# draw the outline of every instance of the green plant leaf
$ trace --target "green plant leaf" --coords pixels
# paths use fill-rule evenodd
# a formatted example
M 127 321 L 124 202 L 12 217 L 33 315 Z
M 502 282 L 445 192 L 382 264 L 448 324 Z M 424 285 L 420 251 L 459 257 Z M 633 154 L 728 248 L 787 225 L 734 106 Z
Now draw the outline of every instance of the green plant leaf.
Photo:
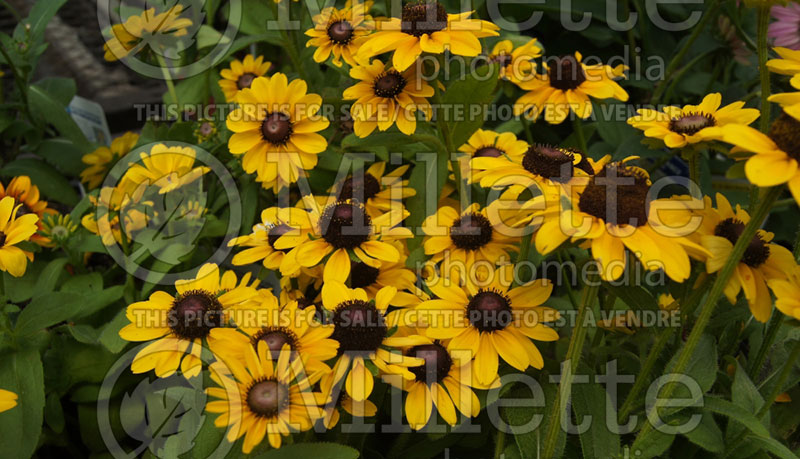
M 77 204 L 80 199 L 77 193 L 66 178 L 57 170 L 49 164 L 39 159 L 33 158 L 19 158 L 4 165 L 0 173 L 4 177 L 11 177 L 25 175 L 29 176 L 31 180 L 39 189 L 43 196 L 49 200 L 57 201 L 71 206 Z
M 61 322 L 73 316 L 83 299 L 81 295 L 71 292 L 50 292 L 38 296 L 32 300 L 22 311 L 19 316 L 15 328 L 15 333 L 19 336 L 25 336 Z
M 754 434 L 761 437 L 769 437 L 769 433 L 767 429 L 754 415 L 743 408 L 719 397 L 706 396 L 704 403 L 704 408 L 709 411 L 714 413 L 723 415 L 729 418 L 733 421 L 741 424 Z
M 572 389 L 572 406 L 579 423 L 584 416 L 592 416 L 592 421 L 589 430 L 579 435 L 584 458 L 602 458 L 617 457 L 620 453 L 620 442 L 619 435 L 612 432 L 606 425 L 607 411 L 613 412 L 612 418 L 616 418 L 616 411 L 608 398 L 606 390 L 599 384 L 594 383 L 590 384 L 575 384 Z
M 83 133 L 73 119 L 68 114 L 65 106 L 59 103 L 57 99 L 44 88 L 34 84 L 29 87 L 28 94 L 29 102 L 33 115 L 43 122 L 53 125 L 61 135 L 69 139 L 82 151 L 88 152 L 93 150 L 93 146 L 86 138 Z
M 253 457 L 256 459 L 290 459 L 303 458 L 326 459 L 355 459 L 359 457 L 360 453 L 355 449 L 348 446 L 330 442 L 320 442 L 316 443 L 301 443 L 284 446 L 276 450 L 272 450 Z
M 691 442 L 710 452 L 717 453 L 723 452 L 725 447 L 725 441 L 721 430 L 711 414 L 707 411 L 703 411 L 701 420 L 699 424 L 685 435 Z
M 42 429 L 45 400 L 42 361 L 37 350 L 26 350 L 4 355 L 0 362 L 0 388 L 16 393 L 19 397 L 17 406 L 0 414 L 0 449 L 4 458 L 11 459 L 26 459 L 32 456 L 37 446 Z
M 66 258 L 58 258 L 48 263 L 47 265 L 38 278 L 35 285 L 33 294 L 35 298 L 47 293 L 53 292 L 55 289 L 59 278 L 66 273 L 64 268 L 69 259 Z
M 499 68 L 498 64 L 484 67 L 485 71 L 467 72 L 463 78 L 457 80 L 448 87 L 442 99 L 442 103 L 450 112 L 453 119 L 448 121 L 451 131 L 453 146 L 457 148 L 466 142 L 473 133 L 482 126 L 485 120 L 485 106 L 492 101 L 494 91 L 497 85 Z
M 607 290 L 614 294 L 633 310 L 639 310 L 658 311 L 659 307 L 657 302 L 650 292 L 639 286 L 633 285 L 615 285 L 607 283 L 603 285 Z

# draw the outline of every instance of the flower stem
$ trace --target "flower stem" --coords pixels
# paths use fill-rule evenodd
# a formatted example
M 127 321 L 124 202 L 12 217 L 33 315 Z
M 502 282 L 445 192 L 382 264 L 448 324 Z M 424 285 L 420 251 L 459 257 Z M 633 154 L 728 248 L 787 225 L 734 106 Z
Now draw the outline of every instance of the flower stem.
M 461 212 L 469 206 L 469 198 L 467 194 L 467 186 L 464 182 L 460 162 L 457 157 L 450 158 L 456 151 L 453 141 L 451 131 L 446 119 L 443 115 L 443 111 L 439 111 L 436 115 L 437 128 L 444 144 L 448 158 L 452 169 L 458 192 Z M 441 91 L 438 84 L 434 81 L 435 101 L 436 105 L 441 105 Z
M 670 398 L 677 386 L 676 382 L 686 369 L 703 333 L 711 319 L 712 315 L 727 284 L 746 249 L 767 216 L 774 202 L 781 194 L 783 187 L 779 186 L 767 189 L 764 197 L 752 215 L 750 220 L 734 246 L 730 256 L 723 267 L 719 272 L 703 305 L 699 316 L 685 344 L 679 352 L 676 363 L 672 371 L 673 375 L 664 387 L 662 392 L 659 396 L 661 400 Z M 644 439 L 653 429 L 652 423 L 646 422 L 635 439 L 633 449 L 640 447 Z M 659 407 L 655 405 L 651 410 L 655 410 Z
M 773 311 L 773 316 L 770 321 L 766 326 L 766 333 L 756 357 L 752 362 L 749 373 L 750 379 L 754 381 L 761 369 L 766 358 L 768 352 L 772 346 L 784 319 L 783 314 L 777 311 Z
M 760 419 L 766 415 L 782 389 L 791 373 L 794 364 L 800 355 L 800 340 L 795 342 L 794 346 L 777 379 L 769 395 L 766 399 L 760 410 L 758 411 L 757 416 Z
M 505 445 L 505 433 L 502 429 L 497 431 L 494 455 L 494 459 L 501 459 L 504 457 Z
M 582 120 L 576 115 L 573 121 L 574 131 L 576 135 L 579 147 L 582 155 L 588 155 L 588 151 L 587 142 L 583 129 Z
M 600 286 L 599 277 L 595 274 L 588 278 L 576 317 L 576 321 L 565 358 L 558 392 L 550 413 L 548 427 L 546 433 L 542 457 L 554 457 L 561 427 L 561 420 L 565 413 L 568 400 L 570 396 L 572 381 L 580 359 L 586 336 L 587 329 L 583 326 L 586 319 L 586 312 L 597 297 Z
M 770 95 L 770 73 L 766 65 L 768 54 L 767 33 L 769 21 L 769 14 L 770 8 L 767 6 L 758 7 L 757 41 L 758 59 L 761 87 L 761 103 L 760 107 L 761 111 L 761 115 L 759 127 L 762 132 L 766 133 L 769 130 L 770 116 L 769 104 L 768 99 Z
M 179 101 L 177 93 L 171 74 L 170 70 L 163 56 L 159 53 L 155 53 L 163 74 L 168 90 L 169 95 L 171 99 L 174 104 L 180 106 Z

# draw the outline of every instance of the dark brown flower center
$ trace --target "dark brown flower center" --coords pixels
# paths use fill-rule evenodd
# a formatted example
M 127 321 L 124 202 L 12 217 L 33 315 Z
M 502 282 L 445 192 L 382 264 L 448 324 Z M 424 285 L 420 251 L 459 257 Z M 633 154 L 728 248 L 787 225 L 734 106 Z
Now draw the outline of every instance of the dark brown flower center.
M 333 43 L 343 45 L 349 43 L 352 39 L 354 30 L 351 24 L 345 20 L 340 20 L 329 25 L 327 32 L 330 39 Z
M 476 157 L 501 157 L 505 153 L 501 150 L 493 146 L 486 146 L 476 150 L 473 156 Z
M 577 88 L 586 81 L 586 75 L 581 65 L 574 56 L 567 55 L 559 58 L 555 58 L 553 62 L 549 64 L 548 75 L 551 86 L 562 91 L 573 90 Z
M 351 262 L 351 270 L 350 274 L 351 288 L 366 288 L 374 284 L 377 280 L 380 273 L 379 269 L 368 265 L 362 262 Z
M 249 390 L 247 396 L 247 405 L 253 413 L 260 417 L 271 418 L 277 416 L 280 412 L 288 407 L 290 402 L 289 397 L 289 388 L 285 385 L 273 379 L 268 379 L 255 383 Z
M 7 237 L 5 233 L 1 231 L 0 232 L 0 247 L 3 247 L 5 244 Z
M 751 240 L 746 249 L 741 261 L 753 268 L 759 267 L 769 258 L 770 252 L 769 246 L 762 239 L 760 235 L 756 234 Z M 729 218 L 720 222 L 715 228 L 715 235 L 726 239 L 735 245 L 738 240 L 744 231 L 746 225 L 740 220 L 733 218 Z
M 493 56 L 490 60 L 495 63 L 499 63 L 501 67 L 505 67 L 511 64 L 512 62 L 512 56 L 508 54 L 504 53 Z
M 330 337 L 340 343 L 339 353 L 349 352 L 366 353 L 374 352 L 383 342 L 387 335 L 388 329 L 382 313 L 376 309 L 373 303 L 357 300 L 351 300 L 340 304 L 335 310 L 333 316 L 334 331 Z
M 446 348 L 437 342 L 433 344 L 415 346 L 408 351 L 409 356 L 422 359 L 426 362 L 422 365 L 414 367 L 409 367 L 409 371 L 414 375 L 416 380 L 423 383 L 430 384 L 441 382 L 449 373 L 453 364 L 453 361 Z
M 524 156 L 522 162 L 523 167 L 532 174 L 558 182 L 565 183 L 569 181 L 573 176 L 574 150 L 538 144 L 530 147 Z
M 679 134 L 692 135 L 707 127 L 711 127 L 716 125 L 716 120 L 712 115 L 703 113 L 689 113 L 673 119 L 669 122 L 669 128 L 670 130 Z
M 467 317 L 471 324 L 481 332 L 489 332 L 501 330 L 507 327 L 512 321 L 512 311 L 508 297 L 492 290 L 480 290 L 470 301 L 467 308 Z
M 237 81 L 237 85 L 238 89 L 250 88 L 253 81 L 257 76 L 252 73 L 245 73 L 239 77 Z
M 450 230 L 450 237 L 454 245 L 460 249 L 469 250 L 477 250 L 489 243 L 492 239 L 493 228 L 490 222 L 484 215 L 473 212 L 464 215 L 455 220 Z
M 265 327 L 253 336 L 251 339 L 253 345 L 256 350 L 260 341 L 265 342 L 270 353 L 272 360 L 277 361 L 279 357 L 284 345 L 288 344 L 291 350 L 295 350 L 297 343 L 297 337 L 294 332 L 283 327 Z
M 293 229 L 287 225 L 283 224 L 278 225 L 274 226 L 269 229 L 267 238 L 269 243 L 273 250 L 278 250 L 279 250 L 287 254 L 292 248 L 277 249 L 274 247 L 279 238 Z
M 593 177 L 579 198 L 579 207 L 581 211 L 615 225 L 630 225 L 636 227 L 645 225 L 648 221 L 649 206 L 648 195 L 650 188 L 647 177 L 642 174 L 639 170 L 616 163 L 611 163 Z
M 793 159 L 800 162 L 800 122 L 783 112 L 772 124 L 768 135 L 775 143 L 778 147 Z
M 373 86 L 375 95 L 386 98 L 391 98 L 400 94 L 405 87 L 407 82 L 403 76 L 398 72 L 394 70 L 390 70 L 385 72 L 376 79 Z
M 284 145 L 289 139 L 293 131 L 293 127 L 289 116 L 281 112 L 267 114 L 262 123 L 261 130 L 263 139 L 275 145 Z
M 342 200 L 350 199 L 354 199 L 360 202 L 364 202 L 376 196 L 381 190 L 381 188 L 377 178 L 367 173 L 364 173 L 346 178 L 340 186 L 338 198 Z
M 337 249 L 341 248 L 352 249 L 359 246 L 368 240 L 371 233 L 371 220 L 362 206 L 349 202 L 338 202 L 325 208 L 320 221 L 323 238 Z
M 222 325 L 222 305 L 214 294 L 203 290 L 192 290 L 184 293 L 175 299 L 168 315 L 169 325 L 174 334 L 181 339 L 196 339 L 206 337 L 212 329 Z
M 402 12 L 401 23 L 401 29 L 404 33 L 418 37 L 428 34 L 443 30 L 447 27 L 447 13 L 444 6 L 435 1 L 425 0 L 420 1 L 404 5 Z

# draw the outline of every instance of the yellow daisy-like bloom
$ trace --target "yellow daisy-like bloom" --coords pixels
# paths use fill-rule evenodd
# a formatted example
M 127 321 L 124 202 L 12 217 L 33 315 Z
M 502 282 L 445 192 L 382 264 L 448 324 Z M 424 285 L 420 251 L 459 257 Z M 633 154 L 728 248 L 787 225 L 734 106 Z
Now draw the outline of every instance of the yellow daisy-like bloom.
M 323 394 L 332 394 L 335 386 L 343 380 L 346 393 L 356 402 L 366 400 L 372 392 L 374 385 L 373 375 L 369 367 L 373 367 L 387 374 L 396 374 L 410 380 L 414 377 L 408 367 L 417 366 L 423 363 L 421 359 L 405 356 L 396 350 L 398 346 L 411 346 L 425 343 L 424 338 L 419 336 L 392 336 L 384 318 L 389 305 L 393 303 L 397 290 L 393 287 L 385 287 L 379 291 L 374 300 L 369 300 L 364 289 L 350 289 L 340 282 L 334 280 L 324 282 L 322 290 L 322 296 L 324 308 L 331 312 L 334 331 L 331 337 L 339 343 L 338 356 L 332 372 L 324 376 L 319 383 Z
M 301 309 L 295 300 L 281 306 L 272 294 L 264 294 L 260 303 L 255 307 L 240 308 L 232 314 L 233 321 L 237 324 L 239 330 L 232 328 L 216 328 L 211 331 L 208 338 L 210 349 L 224 360 L 228 358 L 237 358 L 243 363 L 247 348 L 256 348 L 260 342 L 266 343 L 272 359 L 277 361 L 286 344 L 291 359 L 301 358 L 305 366 L 305 370 L 312 382 L 316 382 L 324 374 L 331 370 L 324 362 L 336 357 L 339 343 L 329 338 L 334 330 L 333 325 L 324 325 L 315 320 L 315 308 Z
M 25 274 L 28 260 L 33 261 L 33 254 L 15 246 L 19 243 L 30 239 L 37 232 L 37 222 L 39 218 L 36 214 L 26 214 L 17 216 L 22 206 L 11 197 L 7 196 L 0 199 L 0 270 L 5 271 L 15 277 L 19 277 Z
M 538 40 L 534 38 L 523 45 L 515 48 L 511 40 L 502 40 L 496 43 L 488 57 L 490 61 L 500 64 L 500 72 L 499 77 L 513 81 L 522 81 L 534 72 L 536 68 L 536 63 L 532 60 L 542 56 L 542 50 L 538 45 Z
M 479 129 L 473 133 L 466 143 L 459 148 L 459 151 L 467 154 L 470 158 L 470 169 L 465 173 L 462 169 L 462 176 L 467 177 L 468 183 L 478 183 L 485 174 L 485 171 L 475 171 L 474 159 L 486 157 L 494 158 L 507 157 L 516 162 L 520 162 L 528 149 L 528 144 L 524 141 L 517 138 L 514 134 L 509 132 L 499 133 L 488 130 Z
M 90 153 L 87 154 L 82 157 L 82 162 L 90 166 L 81 172 L 81 182 L 86 184 L 89 190 L 97 188 L 118 159 L 130 152 L 137 143 L 139 139 L 139 135 L 132 132 L 128 132 L 123 135 L 114 139 L 109 147 L 103 146 Z
M 794 92 L 774 94 L 769 97 L 768 101 L 780 104 L 784 112 L 789 115 L 798 120 L 800 120 L 800 91 L 796 91 Z M 800 78 L 796 79 L 793 78 L 790 83 L 794 89 L 800 90 Z
M 794 50 L 782 47 L 776 47 L 772 49 L 781 57 L 776 59 L 771 59 L 767 61 L 767 66 L 770 71 L 778 74 L 792 76 L 791 83 L 800 85 L 800 57 L 800 50 Z
M 78 228 L 77 224 L 71 220 L 70 215 L 54 214 L 46 214 L 42 220 L 41 230 L 40 231 L 42 235 L 52 242 L 49 246 L 55 246 L 55 243 L 64 243 Z
M 228 114 L 226 125 L 233 133 L 228 144 L 230 152 L 235 155 L 243 154 L 242 165 L 247 174 L 257 173 L 257 179 L 266 188 L 272 187 L 276 190 L 295 182 L 303 171 L 314 168 L 318 160 L 317 155 L 327 149 L 327 140 L 317 132 L 327 129 L 329 121 L 318 114 L 323 100 L 318 94 L 307 94 L 307 83 L 299 79 L 288 82 L 286 75 L 278 73 L 270 77 L 257 77 L 251 86 L 240 91 L 238 101 L 241 107 Z
M 670 222 L 689 212 L 678 210 L 683 205 L 671 199 L 649 199 L 651 183 L 647 171 L 625 163 L 633 158 L 629 158 L 624 161 L 606 164 L 595 176 L 584 180 L 584 185 L 574 186 L 570 198 L 570 208 L 563 208 L 563 199 L 558 199 L 542 213 L 545 221 L 539 229 L 535 241 L 537 250 L 543 254 L 550 253 L 571 237 L 573 241 L 585 240 L 583 247 L 591 249 L 592 256 L 600 265 L 600 275 L 603 280 L 610 281 L 617 279 L 623 274 L 627 263 L 626 248 L 640 260 L 644 269 L 650 271 L 661 269 L 675 282 L 682 282 L 689 277 L 691 269 L 689 255 L 701 259 L 708 255 L 707 251 L 689 237 L 695 228 L 683 224 L 668 226 L 664 213 L 669 212 Z
M 215 137 L 218 132 L 218 130 L 213 119 L 199 119 L 193 133 L 199 144 L 209 141 Z
M 0 413 L 7 411 L 13 408 L 17 405 L 18 396 L 14 393 L 6 390 L 0 389 Z
M 478 56 L 481 51 L 480 38 L 499 35 L 497 31 L 499 27 L 490 22 L 477 19 L 470 19 L 472 11 L 456 14 L 447 14 L 445 7 L 436 1 L 422 0 L 403 5 L 402 18 L 390 18 L 376 23 L 377 32 L 369 36 L 359 49 L 358 57 L 363 60 L 379 54 L 393 51 L 393 66 L 401 72 L 410 67 L 422 53 L 442 54 L 447 48 L 452 54 L 471 57 Z
M 235 102 L 240 91 L 246 88 L 250 88 L 254 80 L 258 77 L 264 76 L 272 65 L 270 61 L 265 61 L 263 56 L 256 57 L 248 53 L 242 61 L 236 59 L 232 61 L 229 68 L 222 69 L 220 72 L 221 80 L 219 80 L 219 85 L 223 92 L 227 102 Z
M 770 243 L 774 237 L 773 233 L 759 229 L 750 242 L 743 256 L 723 291 L 730 302 L 734 305 L 739 292 L 743 290 L 751 311 L 756 320 L 766 323 L 772 311 L 772 302 L 766 282 L 775 279 L 782 280 L 797 269 L 797 265 L 791 252 L 782 246 Z M 706 269 L 708 273 L 714 273 L 720 270 L 728 260 L 735 245 L 751 217 L 738 204 L 735 210 L 721 193 L 716 194 L 717 209 L 712 208 L 710 198 L 705 198 L 706 208 L 702 212 L 703 220 L 700 229 L 701 243 L 711 254 L 706 261 Z
M 379 218 L 383 213 L 395 209 L 404 210 L 402 200 L 416 195 L 416 190 L 408 186 L 409 181 L 401 178 L 410 167 L 407 165 L 401 166 L 387 173 L 385 160 L 373 164 L 365 171 L 350 176 L 335 186 L 335 194 L 339 200 L 353 199 L 363 203 L 370 218 Z
M 153 146 L 149 153 L 141 152 L 140 156 L 142 164 L 132 163 L 121 179 L 118 188 L 127 193 L 132 193 L 139 187 L 143 185 L 147 187 L 157 187 L 160 195 L 173 191 L 198 179 L 208 172 L 211 168 L 204 166 L 195 166 L 196 152 L 194 148 L 177 146 L 169 147 L 164 144 L 158 144 Z
M 402 133 L 410 135 L 416 131 L 416 111 L 420 111 L 430 120 L 432 116 L 432 108 L 426 98 L 434 95 L 434 89 L 419 77 L 415 68 L 399 71 L 392 68 L 386 69 L 383 63 L 376 59 L 370 63 L 353 67 L 350 71 L 351 77 L 361 81 L 343 91 L 343 100 L 355 100 L 351 107 L 350 112 L 354 122 L 354 134 L 362 138 L 367 136 L 377 128 L 381 131 L 385 131 L 395 124 Z
M 282 275 L 291 277 L 296 276 L 300 273 L 300 267 L 296 261 L 296 256 L 300 243 L 308 239 L 308 235 L 313 231 L 313 224 L 309 212 L 300 208 L 286 208 L 272 207 L 263 210 L 261 214 L 262 222 L 254 226 L 251 234 L 238 237 L 229 242 L 229 246 L 248 247 L 234 256 L 231 262 L 235 265 L 247 265 L 260 261 L 266 269 L 275 270 L 280 269 Z
M 301 266 L 309 268 L 319 265 L 325 258 L 323 276 L 325 282 L 332 280 L 345 281 L 351 273 L 351 260 L 357 260 L 373 267 L 379 267 L 383 262 L 394 263 L 401 262 L 402 252 L 390 242 L 399 239 L 413 237 L 411 229 L 395 226 L 408 216 L 408 211 L 397 209 L 389 211 L 374 219 L 367 215 L 365 207 L 356 201 L 350 200 L 339 200 L 327 204 L 321 207 L 314 205 L 312 211 L 314 230 L 309 239 L 301 244 L 296 255 L 296 262 Z
M 131 365 L 132 372 L 140 374 L 154 369 L 157 377 L 168 377 L 179 369 L 187 379 L 200 374 L 202 367 L 200 357 L 204 341 L 212 330 L 228 323 L 229 309 L 254 299 L 258 294 L 254 286 L 258 284 L 257 278 L 250 286 L 250 274 L 245 274 L 238 284 L 234 271 L 227 271 L 221 276 L 217 265 L 210 263 L 202 266 L 195 279 L 176 281 L 177 297 L 162 291 L 153 292 L 147 300 L 134 303 L 128 306 L 126 316 L 131 323 L 122 328 L 119 333 L 123 339 L 134 342 L 153 341 L 138 353 Z
M 769 131 L 766 135 L 755 129 L 747 126 L 730 125 L 723 128 L 723 140 L 753 154 L 745 164 L 745 174 L 751 183 L 760 187 L 768 187 L 786 184 L 797 202 L 800 202 L 800 170 L 797 165 L 800 160 L 800 121 L 784 113 L 773 122 Z
M 368 15 L 368 6 L 362 3 L 340 9 L 329 7 L 325 8 L 317 15 L 313 17 L 314 27 L 306 31 L 305 35 L 313 37 L 306 42 L 306 47 L 316 47 L 313 57 L 314 61 L 320 63 L 325 62 L 332 53 L 333 57 L 332 63 L 337 67 L 341 67 L 343 58 L 348 65 L 353 66 L 357 65 L 356 56 L 359 48 L 374 28 L 373 19 Z
M 183 10 L 183 5 L 176 4 L 167 11 L 157 14 L 154 7 L 144 11 L 140 14 L 128 17 L 124 23 L 113 25 L 111 29 L 111 39 L 104 44 L 105 60 L 110 61 L 120 60 L 130 54 L 138 52 L 142 43 L 146 43 L 154 37 L 162 37 L 169 35 L 176 37 L 186 36 L 188 32 L 187 28 L 192 26 L 192 20 L 180 17 Z
M 681 148 L 687 145 L 722 139 L 722 127 L 729 124 L 740 125 L 749 125 L 759 117 L 760 113 L 759 109 L 743 108 L 744 102 L 738 101 L 720 108 L 722 98 L 720 93 L 714 93 L 706 96 L 699 105 L 687 105 L 682 108 L 674 106 L 664 107 L 662 112 L 650 109 L 639 109 L 636 116 L 629 118 L 627 122 L 632 126 L 643 131 L 646 137 L 662 139 L 668 148 Z
M 787 279 L 772 279 L 768 280 L 768 286 L 776 296 L 775 303 L 776 308 L 784 314 L 795 319 L 800 319 L 800 272 L 795 270 L 788 274 Z
M 581 53 L 576 52 L 574 56 L 555 58 L 551 64 L 543 63 L 546 73 L 542 74 L 534 73 L 528 78 L 515 84 L 528 93 L 518 99 L 513 108 L 515 115 L 523 115 L 535 120 L 545 111 L 545 120 L 552 124 L 559 124 L 565 120 L 571 111 L 584 120 L 592 114 L 591 98 L 600 99 L 613 98 L 624 102 L 628 100 L 628 93 L 614 80 L 623 77 L 628 66 L 620 65 L 614 68 L 603 64 L 583 65 Z
M 499 357 L 516 369 L 523 372 L 530 366 L 541 370 L 544 363 L 541 353 L 531 340 L 544 341 L 558 341 L 558 333 L 543 323 L 556 320 L 559 316 L 558 311 L 541 305 L 551 296 L 553 284 L 546 280 L 537 280 L 523 286 L 510 288 L 513 277 L 513 265 L 508 264 L 496 269 L 484 285 L 479 286 L 468 283 L 464 288 L 444 277 L 427 285 L 436 298 L 421 303 L 416 309 L 425 312 L 424 319 L 427 336 L 432 339 L 449 340 L 446 346 L 449 351 L 469 351 L 474 358 L 473 370 L 478 383 L 488 386 L 492 384 L 498 376 Z
M 259 342 L 256 350 L 251 345 L 244 348 L 244 363 L 234 359 L 226 363 L 216 362 L 210 366 L 212 380 L 221 387 L 212 387 L 205 390 L 208 395 L 219 400 L 208 401 L 205 411 L 221 415 L 215 419 L 215 426 L 228 428 L 226 436 L 227 441 L 232 443 L 244 436 L 242 452 L 248 454 L 266 438 L 272 448 L 280 448 L 283 436 L 287 436 L 292 432 L 301 432 L 311 429 L 314 422 L 322 417 L 322 413 L 311 390 L 309 379 L 303 374 L 301 358 L 290 361 L 289 352 L 282 353 L 277 360 L 273 360 L 271 351 L 263 340 Z
M 89 195 L 89 199 L 95 209 L 82 217 L 81 222 L 82 226 L 91 232 L 101 237 L 104 245 L 110 246 L 116 243 L 121 243 L 124 229 L 124 235 L 129 241 L 135 232 L 147 226 L 151 217 L 144 213 L 138 204 L 146 205 L 146 202 L 141 202 L 141 197 L 146 188 L 140 187 L 130 194 L 116 187 L 104 187 L 96 194 Z
M 376 415 L 377 411 L 377 406 L 369 400 L 365 400 L 358 402 L 353 401 L 344 390 L 339 390 L 338 399 L 334 401 L 331 393 L 317 392 L 314 394 L 319 405 L 325 407 L 324 425 L 329 430 L 333 429 L 338 423 L 341 417 L 340 410 L 343 410 L 350 415 L 354 417 L 372 417 Z
M 48 207 L 48 202 L 40 199 L 40 193 L 38 187 L 32 183 L 30 177 L 26 176 L 17 176 L 12 179 L 5 188 L 0 182 L 0 200 L 4 197 L 10 197 L 14 198 L 15 203 L 20 205 L 16 215 L 21 216 L 33 213 L 38 216 L 37 226 L 39 231 L 43 231 L 43 219 L 45 215 L 57 213 L 56 211 Z M 29 239 L 41 246 L 48 246 L 52 243 L 44 234 L 35 234 Z

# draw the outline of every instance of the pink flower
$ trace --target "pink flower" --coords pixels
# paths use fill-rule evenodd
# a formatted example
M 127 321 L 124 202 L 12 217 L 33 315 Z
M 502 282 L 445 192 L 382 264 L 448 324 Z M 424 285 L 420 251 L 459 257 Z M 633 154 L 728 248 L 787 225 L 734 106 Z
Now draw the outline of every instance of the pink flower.
M 777 21 L 770 24 L 768 31 L 768 36 L 774 40 L 774 46 L 786 47 L 795 50 L 800 49 L 800 5 L 794 2 L 790 2 L 787 6 L 773 6 L 771 9 L 771 14 Z

